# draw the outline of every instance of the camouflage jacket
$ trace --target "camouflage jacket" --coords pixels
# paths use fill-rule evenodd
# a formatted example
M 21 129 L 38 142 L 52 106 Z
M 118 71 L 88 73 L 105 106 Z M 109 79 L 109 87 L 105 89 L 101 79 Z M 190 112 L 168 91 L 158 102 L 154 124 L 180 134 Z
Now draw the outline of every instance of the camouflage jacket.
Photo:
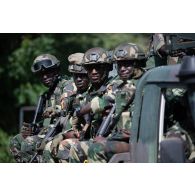
M 165 97 L 167 101 L 166 100 L 165 119 L 165 137 L 176 136 L 180 136 L 185 142 L 185 151 L 187 155 L 187 157 L 189 157 L 191 153 L 195 151 L 195 134 L 192 116 L 191 113 L 188 100 L 188 93 L 186 89 L 181 89 L 175 88 L 173 89 L 169 89 L 166 91 L 166 95 Z
M 155 33 L 152 38 L 152 42 L 151 47 L 153 47 L 153 50 L 155 55 L 154 60 L 155 58 L 155 64 L 156 64 L 155 66 L 170 64 L 177 64 L 178 60 L 179 60 L 178 57 L 167 56 L 165 57 L 164 55 L 164 57 L 160 54 L 159 50 L 165 45 L 165 36 L 161 33 Z
M 75 114 L 75 110 L 83 106 L 86 102 L 87 90 L 86 92 L 80 93 L 78 93 L 76 92 L 71 95 L 70 95 L 63 100 L 66 108 L 65 108 L 67 113 L 69 113 L 70 117 L 69 123 L 67 129 L 65 131 L 73 130 L 76 131 L 81 131 L 83 126 L 84 126 L 86 122 L 85 123 L 84 117 L 80 117 L 78 118 Z
M 68 80 L 63 77 L 62 77 L 58 83 L 56 87 L 50 97 L 46 102 L 46 104 L 44 112 L 48 111 L 52 111 L 51 110 L 56 113 L 60 112 L 62 109 L 61 100 L 62 102 L 62 96 L 65 92 L 66 87 L 67 88 L 71 88 L 69 87 L 73 85 L 72 83 L 74 82 Z M 55 118 L 56 118 L 55 115 L 51 117 L 45 117 L 43 122 L 43 126 L 46 132 L 47 127 L 54 122 Z
M 108 140 L 119 140 L 128 141 L 129 139 L 130 134 L 129 133 L 130 131 L 133 107 L 133 102 L 129 105 L 127 109 L 125 111 L 124 109 L 126 106 L 128 101 L 132 98 L 133 98 L 135 92 L 136 80 L 133 79 L 126 82 L 124 82 L 118 78 L 117 78 L 111 83 L 110 87 L 112 87 L 112 90 L 115 98 L 116 110 L 114 116 L 114 123 L 116 124 L 111 131 L 111 134 L 108 136 Z
M 105 81 L 103 85 L 97 90 L 95 90 L 91 85 L 89 88 L 88 92 L 86 99 L 86 103 L 90 102 L 91 104 L 91 111 L 92 109 L 91 118 L 91 126 L 90 137 L 92 137 L 93 138 L 96 134 L 98 129 L 101 124 L 102 120 L 102 112 L 107 103 L 107 99 L 111 98 L 112 100 L 114 97 L 112 93 L 112 89 L 113 88 L 109 87 L 114 78 L 112 77 L 111 77 L 106 81 Z

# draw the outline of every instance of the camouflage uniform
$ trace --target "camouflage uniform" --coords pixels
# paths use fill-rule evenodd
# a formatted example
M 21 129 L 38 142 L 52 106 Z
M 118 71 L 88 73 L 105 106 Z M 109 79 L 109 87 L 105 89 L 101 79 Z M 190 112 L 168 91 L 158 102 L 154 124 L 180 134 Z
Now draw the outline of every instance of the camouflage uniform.
M 77 91 L 73 94 L 70 93 L 67 95 L 65 97 L 63 93 L 63 109 L 64 109 L 71 114 L 70 115 L 69 126 L 61 133 L 55 137 L 54 138 L 54 142 L 59 142 L 59 145 L 57 150 L 57 154 L 55 155 L 52 153 L 51 148 L 53 141 L 52 141 L 47 144 L 45 149 L 43 153 L 44 162 L 66 162 L 67 155 L 69 154 L 69 149 L 74 142 L 78 140 L 77 137 L 82 130 L 86 127 L 86 122 L 83 117 L 78 118 L 74 113 L 74 110 L 81 106 L 85 103 L 86 99 L 87 90 L 88 84 L 84 90 L 85 91 L 80 92 L 78 87 Z M 87 73 L 86 71 L 81 65 L 83 57 L 84 54 L 80 53 L 71 54 L 68 58 L 70 64 L 69 67 L 69 72 L 73 74 L 73 76 L 75 75 L 84 74 L 87 78 Z M 73 138 L 67 139 L 67 133 L 71 133 L 72 131 L 74 136 L 75 134 L 75 138 Z
M 138 67 L 134 66 L 133 72 L 131 76 L 128 80 L 121 80 L 119 77 L 110 84 L 112 87 L 115 98 L 116 109 L 114 117 L 115 124 L 116 124 L 112 131 L 107 138 L 96 142 L 91 141 L 87 150 L 87 162 L 108 162 L 109 160 L 114 154 L 129 151 L 129 145 L 130 133 L 131 121 L 133 110 L 133 102 L 124 110 L 128 101 L 132 98 L 135 92 L 135 88 L 137 79 L 141 77 L 144 71 L 140 66 L 140 63 L 145 66 L 145 55 L 139 47 L 134 44 L 128 43 L 130 44 L 122 44 L 117 47 L 114 52 L 113 61 L 134 61 L 139 60 Z M 79 155 L 76 154 L 75 149 L 72 149 L 73 157 L 74 155 L 75 162 L 79 162 L 78 160 Z
M 194 153 L 195 134 L 193 132 L 192 118 L 189 114 L 186 109 L 188 106 L 187 94 L 186 89 L 174 88 L 172 89 L 168 88 L 165 94 L 166 101 L 165 120 L 165 132 L 164 138 L 177 137 L 179 137 L 184 141 L 186 157 L 190 159 L 190 154 Z M 182 58 L 182 54 L 178 57 L 173 57 L 169 55 L 164 55 L 162 56 L 159 51 L 159 50 L 165 46 L 165 39 L 166 34 L 161 34 L 157 33 L 153 35 L 153 45 L 154 53 L 156 54 L 155 58 L 156 60 L 156 64 L 161 65 L 171 65 L 176 64 L 180 62 Z
M 45 123 L 43 128 L 42 128 L 40 133 L 37 135 L 27 137 L 23 142 L 22 141 L 21 148 L 22 156 L 26 158 L 24 162 L 28 161 L 27 162 L 31 159 L 33 155 L 36 150 L 37 143 L 41 143 L 42 140 L 45 136 L 50 125 L 55 123 L 55 122 L 57 118 L 55 116 L 53 117 L 44 119 Z M 68 81 L 64 80 L 62 80 L 62 84 L 60 81 L 59 84 L 56 88 L 53 95 L 52 94 L 50 102 L 48 102 L 48 107 L 49 109 L 52 108 L 55 110 L 61 111 L 60 97 L 63 92 L 65 87 L 63 86 L 67 84 L 68 84 L 70 88 L 72 85 L 73 84 Z M 41 159 L 40 163 L 41 161 L 42 163 L 42 159 L 39 155 L 39 159 Z M 62 85 L 63 83 L 64 85 Z M 46 109 L 47 111 L 47 108 Z M 25 157 L 26 156 L 28 157 Z
M 92 139 L 88 141 L 82 142 L 78 142 L 74 145 L 73 145 L 71 149 L 70 162 L 106 162 L 106 158 L 105 153 L 103 149 L 104 147 L 109 148 L 110 152 L 108 153 L 114 152 L 115 148 L 117 147 L 119 139 L 120 141 L 125 140 L 125 142 L 129 140 L 129 132 L 125 130 L 129 127 L 130 123 L 131 123 L 130 118 L 131 113 L 130 110 L 126 110 L 119 119 L 117 125 L 117 129 L 121 129 L 117 131 L 115 130 L 108 136 L 107 141 L 105 140 L 100 143 L 94 143 L 94 140 Z M 121 88 L 116 87 L 121 85 L 123 81 L 119 80 L 114 80 L 112 84 L 109 85 L 110 88 L 111 86 L 116 89 L 115 94 L 116 112 L 116 116 L 121 110 L 122 106 L 125 106 L 126 102 L 127 102 L 129 97 L 131 97 L 135 90 L 135 86 L 133 82 L 129 81 Z M 99 106 L 99 110 L 103 110 L 103 107 Z M 97 104 L 97 99 L 96 101 L 97 106 L 102 104 L 98 103 Z M 97 157 L 97 152 L 101 157 Z M 93 138 L 95 137 L 95 133 L 93 133 Z M 101 123 L 99 119 L 99 127 Z
M 69 162 L 84 162 L 87 158 L 88 153 L 88 149 L 93 142 L 93 138 L 94 138 L 100 125 L 102 121 L 102 115 L 101 113 L 106 105 L 107 100 L 104 98 L 110 96 L 113 100 L 114 95 L 112 93 L 112 89 L 110 86 L 109 82 L 113 81 L 111 80 L 110 79 L 105 90 L 103 94 L 101 91 L 101 95 L 98 93 L 92 93 L 90 97 L 91 99 L 90 104 L 91 102 L 91 124 L 89 132 L 89 140 L 85 141 L 81 141 L 75 140 L 74 141 L 71 145 L 70 149 Z M 91 91 L 93 91 L 91 87 Z M 90 93 L 89 91 L 88 96 Z
M 189 108 L 188 93 L 186 89 L 179 89 L 175 88 L 177 89 L 168 89 L 166 95 L 166 99 L 167 99 L 166 103 L 165 124 L 165 132 L 164 139 L 172 137 L 177 137 L 181 139 L 184 143 L 185 149 L 185 153 L 186 159 L 191 159 L 195 157 L 195 135 L 194 131 L 193 120 L 191 115 L 189 111 Z
M 45 134 L 47 130 L 48 125 L 52 122 L 53 122 L 54 118 L 45 118 L 44 121 L 42 117 L 43 123 L 43 128 L 42 126 L 40 133 L 37 135 L 33 135 L 32 137 L 32 131 L 29 136 L 25 137 L 21 134 L 21 133 L 17 135 L 10 140 L 10 150 L 12 154 L 17 162 L 28 162 L 32 157 L 33 156 L 36 149 L 36 144 L 41 141 Z M 44 113 L 45 111 L 49 112 L 56 113 L 60 112 L 61 108 L 60 103 L 60 99 L 62 92 L 63 88 L 68 85 L 71 85 L 71 83 L 62 77 L 61 77 L 49 99 L 46 102 Z M 46 60 L 45 65 L 42 65 L 45 69 L 50 69 L 52 71 L 53 69 L 57 69 L 59 66 L 59 61 L 53 56 L 49 54 L 45 54 L 38 56 L 34 61 L 32 68 L 32 70 L 34 73 L 42 71 L 40 66 L 33 67 L 37 62 L 41 62 L 45 60 Z M 50 65 L 49 68 L 47 66 L 48 61 L 50 60 L 53 64 L 48 64 L 49 65 Z M 22 130 L 25 130 L 24 126 Z
M 86 105 L 90 105 L 90 111 L 87 113 L 90 113 L 91 117 L 91 126 L 87 132 L 86 132 L 89 137 L 86 137 L 89 139 L 87 140 L 92 139 L 95 135 L 98 128 L 101 123 L 102 117 L 100 111 L 102 106 L 105 107 L 102 103 L 105 97 L 111 95 L 111 91 L 107 87 L 110 82 L 111 82 L 111 78 L 108 78 L 109 71 L 112 69 L 112 65 L 109 60 L 109 57 L 108 52 L 103 49 L 98 47 L 99 48 L 94 48 L 90 49 L 86 52 L 85 53 L 83 60 L 83 64 L 88 73 L 89 77 L 91 81 L 91 86 L 90 86 L 88 91 L 86 92 L 88 93 L 86 99 Z M 76 140 L 74 144 L 72 144 L 71 148 L 75 148 L 77 150 L 77 154 L 80 153 L 81 162 L 83 162 L 85 155 L 86 148 L 88 148 L 88 144 L 91 142 L 85 141 L 80 141 Z M 99 85 L 95 84 L 93 80 L 94 79 L 90 77 L 90 72 L 89 68 L 90 68 L 92 72 L 94 68 L 95 67 L 96 71 L 100 71 L 100 67 L 102 67 L 102 74 L 98 73 L 99 77 L 101 75 L 100 81 L 99 79 L 98 81 Z M 83 143 L 87 143 L 87 145 L 84 144 L 81 148 L 77 148 Z M 71 159 L 71 162 L 74 161 L 69 154 L 69 159 Z M 91 104 L 92 100 L 94 100 L 93 104 Z
M 70 156 L 69 161 L 72 162 L 91 162 L 91 159 L 95 158 L 95 160 L 93 161 L 106 162 L 105 151 L 104 153 L 103 149 L 106 145 L 106 148 L 110 148 L 110 152 L 115 150 L 118 146 L 119 140 L 125 140 L 124 148 L 125 147 L 127 147 L 126 141 L 129 139 L 129 132 L 125 130 L 128 125 L 130 125 L 130 112 L 126 111 L 122 113 L 122 117 L 119 117 L 119 121 L 117 125 L 117 128 L 121 130 L 115 132 L 115 128 L 110 135 L 109 135 L 107 140 L 100 141 L 102 142 L 100 143 L 94 143 L 94 140 L 92 139 L 88 141 L 76 143 L 77 144 L 73 145 L 70 151 Z M 98 113 L 99 117 L 97 121 L 96 131 L 94 132 L 93 130 L 92 138 L 95 138 L 97 131 L 97 130 L 100 126 L 102 119 L 101 112 L 103 111 L 107 104 L 107 100 L 110 98 L 115 101 L 116 101 L 118 106 L 116 106 L 116 115 L 121 111 L 121 107 L 124 103 L 121 104 L 121 102 L 126 102 L 129 97 L 131 97 L 135 90 L 135 86 L 133 82 L 131 81 L 124 82 L 118 78 L 113 79 L 115 80 L 110 81 L 106 88 L 107 89 L 105 95 L 101 96 L 97 96 L 95 97 L 91 100 L 91 104 L 92 112 L 97 115 Z M 99 151 L 100 156 L 96 159 L 97 155 L 95 154 Z M 135 72 L 137 72 L 137 76 L 138 76 L 138 72 L 140 73 L 141 72 L 136 69 L 135 68 Z M 109 98 L 106 97 L 109 96 Z
M 163 48 L 165 45 L 165 36 L 161 33 L 155 33 L 152 38 L 152 43 L 151 47 L 153 47 L 153 49 L 155 56 L 154 55 L 155 61 L 155 66 L 157 66 L 169 64 L 170 65 L 177 64 L 178 60 L 178 57 L 174 57 L 167 55 L 169 56 L 161 56 L 163 55 L 159 52 L 161 48 Z
M 79 101 L 81 106 L 83 102 L 82 102 L 85 97 L 86 93 L 82 93 L 84 94 L 78 94 L 75 96 L 71 96 L 66 98 L 66 100 L 68 99 L 72 99 L 74 100 L 68 102 L 73 102 L 73 107 L 72 105 L 70 109 L 71 115 L 69 119 L 68 124 L 66 129 L 63 129 L 63 132 L 58 135 L 54 137 L 54 140 L 60 136 L 61 141 L 60 142 L 57 150 L 58 152 L 56 155 L 52 154 L 51 147 L 52 141 L 47 144 L 43 152 L 43 161 L 46 162 L 66 162 L 66 159 L 69 152 L 69 149 L 73 143 L 79 139 L 76 138 L 78 134 L 78 133 L 82 131 L 83 127 L 85 126 L 85 122 L 83 118 L 79 118 L 73 115 L 74 112 L 73 112 L 79 105 Z M 75 135 L 75 138 L 72 138 L 67 139 L 66 134 L 72 131 L 73 131 L 74 131 Z M 74 105 L 75 102 L 77 102 L 75 106 Z

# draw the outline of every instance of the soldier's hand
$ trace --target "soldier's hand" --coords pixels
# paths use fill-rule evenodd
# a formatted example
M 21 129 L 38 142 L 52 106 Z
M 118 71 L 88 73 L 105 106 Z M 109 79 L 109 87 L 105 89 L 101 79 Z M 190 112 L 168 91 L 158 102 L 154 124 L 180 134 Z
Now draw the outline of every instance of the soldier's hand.
M 60 143 L 64 138 L 62 134 L 58 134 L 58 135 L 54 137 L 56 138 L 54 138 L 50 147 L 52 153 L 55 157 L 57 154 L 57 149 Z
M 31 124 L 23 122 L 23 125 L 20 132 L 23 138 L 25 138 L 32 135 L 32 129 Z
M 55 111 L 53 107 L 49 107 L 46 109 L 45 110 L 43 113 L 43 117 L 46 118 L 51 118 L 51 116 L 53 116 L 55 112 Z
M 55 116 L 59 114 L 61 110 L 61 107 L 57 105 L 56 106 L 55 108 L 51 107 L 49 107 L 46 109 L 45 110 L 43 113 L 43 117 L 46 118 L 50 118 Z
M 102 110 L 102 114 L 103 116 L 107 116 L 109 114 L 114 102 L 115 102 L 113 98 L 109 96 L 105 96 L 101 98 L 102 103 L 101 103 L 103 106 Z
M 113 100 L 113 99 L 108 96 L 105 98 L 105 104 L 104 108 L 102 112 L 102 115 L 103 117 L 108 115 L 110 112 L 113 106 L 114 101 Z

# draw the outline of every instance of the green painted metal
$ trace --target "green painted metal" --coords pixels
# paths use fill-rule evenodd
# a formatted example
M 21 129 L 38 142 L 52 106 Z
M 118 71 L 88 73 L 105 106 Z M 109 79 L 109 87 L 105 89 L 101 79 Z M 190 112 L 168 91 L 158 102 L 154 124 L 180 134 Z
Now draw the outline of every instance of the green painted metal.
M 131 140 L 131 158 L 133 162 L 157 162 L 158 148 L 159 127 L 160 115 L 160 110 L 161 96 L 164 88 L 179 87 L 183 86 L 179 80 L 177 76 L 179 72 L 181 64 L 175 65 L 165 66 L 154 68 L 148 71 L 140 80 L 137 85 L 135 99 L 135 107 L 133 115 L 132 126 L 132 130 L 131 128 L 132 133 Z

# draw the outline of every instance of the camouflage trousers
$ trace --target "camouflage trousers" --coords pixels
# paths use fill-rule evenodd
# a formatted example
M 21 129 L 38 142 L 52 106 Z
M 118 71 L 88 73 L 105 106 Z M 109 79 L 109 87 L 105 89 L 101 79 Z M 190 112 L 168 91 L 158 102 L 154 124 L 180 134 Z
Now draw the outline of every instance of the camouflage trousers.
M 54 163 L 55 161 L 50 149 L 50 147 L 52 143 L 52 141 L 51 141 L 47 143 L 44 149 L 42 157 L 43 157 L 43 162 L 46 163 Z
M 21 150 L 21 145 L 24 140 L 25 140 L 21 134 L 17 134 L 17 135 L 10 139 L 10 141 L 9 145 L 10 151 L 14 158 L 16 162 L 22 162 L 21 155 L 22 157 Z
M 69 158 L 69 162 L 72 163 L 80 163 L 89 162 L 87 161 L 88 155 L 88 151 L 90 147 L 93 143 L 93 140 L 88 140 L 90 141 L 84 141 L 78 142 L 73 145 L 72 146 L 70 149 Z
M 97 142 L 91 145 L 88 151 L 88 162 L 91 163 L 96 163 L 109 162 L 109 161 L 115 153 L 116 154 L 125 152 L 129 152 L 129 143 L 121 141 L 116 141 L 104 140 L 106 141 L 98 142 Z
M 35 154 L 36 153 L 37 143 L 40 143 L 42 140 L 42 136 L 37 135 L 31 136 L 29 136 L 24 139 L 21 135 L 22 134 L 18 134 L 10 140 L 10 150 L 14 157 L 16 161 L 17 162 L 21 162 L 26 163 L 30 162 L 30 161 Z M 32 162 L 42 162 L 42 159 L 41 155 L 37 155 L 36 159 Z
M 58 162 L 61 163 L 68 163 L 69 161 L 69 155 L 71 147 L 79 142 L 78 139 L 73 139 L 73 138 L 71 139 L 66 139 L 60 142 L 60 143 L 57 149 L 57 153 L 56 155 L 52 154 L 51 148 L 50 147 L 52 143 L 52 141 L 48 142 L 43 152 L 43 162 L 50 163 Z
M 78 163 L 88 162 L 89 163 L 104 163 L 109 162 L 109 161 L 113 155 L 118 153 L 127 152 L 129 151 L 129 144 L 125 142 L 119 141 L 114 141 L 106 140 L 99 142 L 95 142 L 92 140 L 88 141 L 83 141 L 76 144 L 71 147 L 69 157 L 69 162 Z
M 37 152 L 36 150 L 38 142 L 39 144 L 42 140 L 42 137 L 39 137 L 39 135 L 33 135 L 35 136 L 30 136 L 28 137 L 23 141 L 21 146 L 22 158 L 24 162 L 29 162 L 35 154 Z M 41 155 L 38 155 L 34 162 L 42 162 L 41 157 Z

